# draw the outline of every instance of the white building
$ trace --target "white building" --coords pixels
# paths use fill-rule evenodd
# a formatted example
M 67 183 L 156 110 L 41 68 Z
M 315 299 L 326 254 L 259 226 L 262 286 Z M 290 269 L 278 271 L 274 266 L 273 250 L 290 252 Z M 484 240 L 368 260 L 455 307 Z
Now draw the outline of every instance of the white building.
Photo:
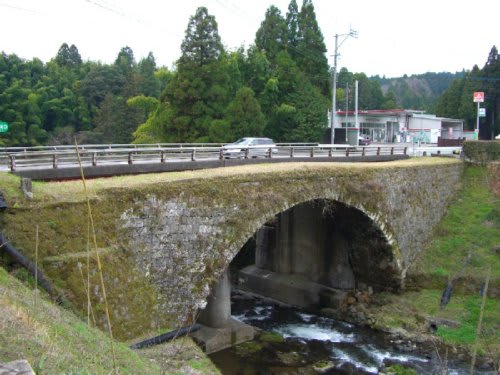
M 380 143 L 412 142 L 431 143 L 438 143 L 438 137 L 445 139 L 473 138 L 475 132 L 467 132 L 463 130 L 463 120 L 437 117 L 436 115 L 426 114 L 422 111 L 396 109 L 394 110 L 368 110 L 358 111 L 357 122 L 355 111 L 337 111 L 335 118 L 334 131 L 334 143 L 342 143 L 357 144 L 359 136 L 369 137 L 373 142 Z

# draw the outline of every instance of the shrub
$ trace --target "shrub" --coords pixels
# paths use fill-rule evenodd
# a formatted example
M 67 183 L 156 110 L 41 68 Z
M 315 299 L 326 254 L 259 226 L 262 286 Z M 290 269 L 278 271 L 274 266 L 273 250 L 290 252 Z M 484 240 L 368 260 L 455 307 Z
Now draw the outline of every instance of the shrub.
M 491 161 L 500 160 L 500 141 L 466 141 L 463 145 L 463 149 L 465 156 L 472 160 L 476 162 L 483 163 Z

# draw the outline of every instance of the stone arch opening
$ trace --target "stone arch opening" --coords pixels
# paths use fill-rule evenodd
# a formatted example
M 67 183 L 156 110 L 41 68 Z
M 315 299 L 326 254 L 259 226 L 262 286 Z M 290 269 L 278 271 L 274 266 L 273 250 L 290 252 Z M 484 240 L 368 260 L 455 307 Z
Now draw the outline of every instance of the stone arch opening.
M 365 213 L 357 208 L 336 200 L 314 199 L 294 206 L 277 214 L 258 229 L 242 248 L 230 264 L 231 282 L 239 288 L 307 308 L 338 307 L 348 291 L 356 289 L 393 290 L 399 288 L 401 281 L 401 272 L 394 257 L 394 248 L 379 225 Z
M 199 322 L 211 327 L 232 329 L 231 337 L 236 337 L 236 341 L 231 343 L 227 342 L 227 346 L 249 339 L 251 334 L 241 334 L 245 331 L 231 319 L 230 290 L 234 287 L 306 309 L 315 310 L 327 308 L 340 310 L 352 290 L 394 290 L 400 288 L 402 273 L 395 256 L 395 247 L 379 224 L 360 209 L 339 201 L 330 199 L 314 199 L 294 206 L 277 214 L 255 231 L 232 260 L 219 282 L 213 286 L 205 308 L 201 313 Z

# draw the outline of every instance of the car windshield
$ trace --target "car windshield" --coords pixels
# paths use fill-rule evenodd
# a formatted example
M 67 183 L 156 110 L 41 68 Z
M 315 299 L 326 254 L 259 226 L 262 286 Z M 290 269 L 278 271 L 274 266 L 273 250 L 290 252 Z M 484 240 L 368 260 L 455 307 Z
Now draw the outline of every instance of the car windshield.
M 251 141 L 251 139 L 245 138 L 241 139 L 240 139 L 233 143 L 231 144 L 234 145 L 248 145 Z

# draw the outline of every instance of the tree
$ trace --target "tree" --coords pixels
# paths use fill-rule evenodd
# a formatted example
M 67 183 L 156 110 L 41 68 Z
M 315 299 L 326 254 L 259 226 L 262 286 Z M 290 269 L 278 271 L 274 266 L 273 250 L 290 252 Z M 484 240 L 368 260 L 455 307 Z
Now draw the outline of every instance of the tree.
M 253 90 L 258 97 L 262 94 L 271 76 L 272 66 L 265 52 L 259 49 L 255 46 L 251 46 L 247 52 L 247 59 L 243 59 L 240 70 L 242 76 L 242 80 L 245 85 L 253 89 Z
M 261 111 L 260 105 L 256 98 L 252 89 L 248 87 L 243 87 L 238 90 L 234 99 L 229 105 L 227 109 L 227 114 L 226 118 L 230 125 L 230 131 L 233 138 L 236 139 L 248 136 L 261 136 L 264 129 L 265 118 Z
M 138 71 L 140 82 L 139 92 L 146 96 L 152 97 L 159 98 L 160 92 L 160 83 L 159 79 L 155 76 L 156 68 L 156 62 L 153 53 L 149 52 L 148 56 L 140 61 L 138 64 Z
M 69 48 L 68 43 L 63 43 L 59 49 L 57 54 L 55 60 L 58 65 L 62 67 L 77 67 L 82 64 L 82 60 L 77 48 L 73 43 Z
M 299 39 L 299 15 L 298 6 L 296 0 L 291 0 L 291 1 L 288 7 L 288 11 L 286 16 L 287 34 L 288 49 L 291 56 L 295 59 L 297 56 L 297 51 Z
M 299 67 L 306 75 L 313 84 L 320 89 L 321 93 L 325 96 L 330 96 L 330 74 L 328 62 L 326 55 L 326 48 L 323 36 L 317 22 L 313 4 L 311 0 L 304 0 L 298 18 L 298 37 L 296 58 L 295 59 Z
M 142 111 L 136 108 L 128 107 L 124 99 L 119 96 L 114 96 L 108 93 L 105 97 L 97 113 L 95 121 L 96 126 L 95 129 L 101 136 L 100 141 L 104 143 L 130 143 L 133 138 L 133 133 L 141 123 L 145 120 Z
M 500 133 L 500 87 L 499 83 L 500 77 L 500 56 L 495 45 L 491 49 L 486 63 L 482 70 L 484 81 L 483 87 L 485 94 L 485 101 L 484 106 L 486 109 L 486 118 L 480 129 L 483 138 L 493 138 Z
M 135 66 L 135 60 L 133 52 L 131 48 L 127 46 L 121 49 L 115 61 L 115 65 L 121 70 L 124 75 L 127 75 Z
M 218 26 L 214 16 L 210 15 L 206 7 L 199 7 L 194 15 L 190 18 L 184 39 L 181 45 L 182 55 L 179 62 L 182 64 L 188 63 L 199 66 L 203 66 L 216 60 L 223 54 L 223 48 L 220 37 L 218 33 Z
M 287 46 L 287 27 L 285 19 L 283 18 L 279 9 L 275 6 L 271 6 L 266 10 L 265 18 L 256 34 L 255 45 L 260 51 L 264 51 L 267 57 L 271 61 L 273 61 L 279 52 L 285 50 Z
M 161 98 L 162 103 L 168 103 L 168 107 L 164 106 L 160 108 L 167 108 L 173 115 L 167 117 L 169 122 L 164 128 L 166 132 L 172 132 L 165 137 L 176 136 L 175 142 L 184 142 L 205 141 L 209 139 L 209 134 L 213 121 L 223 119 L 229 96 L 228 60 L 226 56 L 219 36 L 217 23 L 214 17 L 208 14 L 208 10 L 204 7 L 200 7 L 190 19 L 184 40 L 181 45 L 182 55 L 177 63 L 177 72 L 169 82 Z M 155 116 L 163 116 L 160 112 Z
M 268 81 L 269 92 L 273 105 L 269 107 L 269 121 L 265 129 L 265 134 L 280 142 L 320 142 L 327 122 L 326 114 L 329 103 L 321 94 L 317 88 L 310 83 L 308 79 L 300 70 L 287 52 L 283 51 L 276 56 L 276 77 Z

